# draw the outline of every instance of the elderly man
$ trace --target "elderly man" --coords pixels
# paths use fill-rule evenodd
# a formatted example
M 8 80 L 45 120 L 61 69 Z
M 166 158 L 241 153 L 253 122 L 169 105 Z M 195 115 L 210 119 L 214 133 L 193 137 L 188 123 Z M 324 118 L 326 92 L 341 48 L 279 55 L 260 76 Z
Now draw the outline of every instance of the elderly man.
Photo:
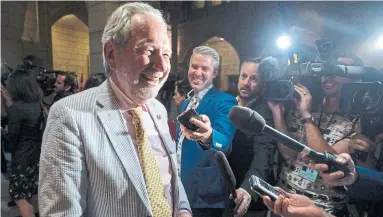
M 39 203 L 41 216 L 139 217 L 144 216 L 164 217 L 179 216 L 191 216 L 191 210 L 183 187 L 177 174 L 175 145 L 171 138 L 167 124 L 167 114 L 164 106 L 154 99 L 169 75 L 171 53 L 166 24 L 160 12 L 145 3 L 128 3 L 118 8 L 109 19 L 102 35 L 104 63 L 107 73 L 110 77 L 100 86 L 63 99 L 52 106 L 43 140 L 40 164 Z
M 214 49 L 204 46 L 194 48 L 190 63 L 188 74 L 189 82 L 192 88 L 192 95 L 182 104 L 181 112 L 194 108 L 200 115 L 200 121 L 192 117 L 190 121 L 199 127 L 199 131 L 193 131 L 188 129 L 183 126 L 179 126 L 177 130 L 177 153 L 178 161 L 181 165 L 181 177 L 185 187 L 193 212 L 193 216 L 221 216 L 225 208 L 229 208 L 228 192 L 224 187 L 216 166 L 214 155 L 215 151 L 219 150 L 228 153 L 231 148 L 231 144 L 235 129 L 228 118 L 228 114 L 231 108 L 237 104 L 235 98 L 219 90 L 213 86 L 213 79 L 218 75 L 219 59 L 219 55 Z

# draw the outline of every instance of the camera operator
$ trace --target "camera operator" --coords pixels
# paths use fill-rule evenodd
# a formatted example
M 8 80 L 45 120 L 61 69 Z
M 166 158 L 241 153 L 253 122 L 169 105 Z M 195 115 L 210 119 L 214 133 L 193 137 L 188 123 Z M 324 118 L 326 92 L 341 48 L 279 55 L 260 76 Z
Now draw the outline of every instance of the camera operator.
M 253 216 L 262 217 L 267 215 L 267 211 L 262 203 L 258 200 L 259 196 L 251 190 L 249 180 L 251 175 L 255 175 L 268 182 L 272 181 L 273 156 L 276 150 L 275 145 L 270 137 L 262 134 L 256 136 L 248 135 L 237 128 L 232 144 L 232 151 L 228 158 L 228 160 L 235 176 L 237 185 L 236 186 L 237 199 L 244 198 L 235 216 Z M 262 96 L 266 82 L 270 80 L 277 79 L 281 74 L 277 59 L 269 57 L 262 60 L 259 58 L 249 59 L 242 64 L 237 87 L 239 93 L 237 99 L 239 105 L 248 107 L 256 111 L 264 117 L 268 125 L 273 126 L 272 114 L 267 105 L 267 101 Z
M 300 84 L 295 84 L 295 91 L 300 95 L 300 100 L 294 99 L 296 106 L 296 110 L 293 109 L 285 112 L 283 104 L 269 101 L 269 106 L 272 111 L 274 122 L 276 129 L 288 135 L 289 134 L 297 140 L 307 145 L 318 152 L 343 153 L 348 153 L 348 149 L 351 136 L 355 135 L 359 117 L 340 113 L 338 100 L 340 96 L 339 91 L 341 85 L 347 82 L 351 82 L 350 79 L 334 76 L 323 76 L 321 79 L 321 88 L 324 93 L 323 103 L 317 108 L 312 108 L 312 97 L 308 89 L 304 86 Z M 288 192 L 306 195 L 327 212 L 339 217 L 348 215 L 347 205 L 348 201 L 347 195 L 343 192 L 321 183 L 317 177 L 317 172 L 310 170 L 298 154 L 282 144 L 278 144 L 279 150 L 286 161 L 281 171 L 279 186 Z M 337 59 L 347 65 L 353 64 L 352 59 L 341 57 Z M 361 140 L 365 139 L 360 136 Z
M 66 72 L 60 72 L 56 79 L 55 85 L 54 83 L 56 95 L 53 100 L 53 104 L 59 100 L 67 96 L 77 93 L 78 89 L 78 84 L 76 76 L 74 74 Z

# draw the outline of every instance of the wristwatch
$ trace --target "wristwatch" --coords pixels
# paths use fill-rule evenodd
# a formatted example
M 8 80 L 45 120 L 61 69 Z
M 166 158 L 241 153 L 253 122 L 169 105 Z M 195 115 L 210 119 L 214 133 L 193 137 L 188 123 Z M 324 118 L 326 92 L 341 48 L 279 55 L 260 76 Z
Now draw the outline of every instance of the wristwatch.
M 313 116 L 306 118 L 302 118 L 301 120 L 301 124 L 311 123 L 315 123 Z

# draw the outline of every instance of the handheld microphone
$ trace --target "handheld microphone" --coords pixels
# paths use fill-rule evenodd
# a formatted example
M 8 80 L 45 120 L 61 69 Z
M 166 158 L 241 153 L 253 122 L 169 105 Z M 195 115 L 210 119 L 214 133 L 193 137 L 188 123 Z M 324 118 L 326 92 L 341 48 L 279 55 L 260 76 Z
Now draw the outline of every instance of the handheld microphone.
M 292 149 L 303 154 L 308 156 L 317 163 L 323 163 L 327 164 L 329 168 L 326 172 L 330 173 L 341 170 L 340 171 L 344 172 L 345 177 L 350 173 L 350 169 L 346 165 L 342 165 L 336 162 L 336 156 L 327 152 L 323 153 L 318 152 L 312 149 L 288 136 L 282 133 L 267 125 L 263 117 L 256 112 L 248 108 L 239 106 L 234 106 L 229 113 L 229 119 L 236 127 L 240 129 L 244 132 L 250 134 L 257 134 L 264 133 L 270 136 Z
M 223 152 L 219 151 L 218 150 L 215 154 L 215 158 L 217 166 L 218 166 L 219 172 L 223 180 L 225 187 L 229 190 L 233 197 L 233 199 L 237 198 L 236 192 L 235 190 L 236 180 L 233 173 L 231 168 Z
M 223 180 L 225 188 L 229 190 L 234 200 L 238 197 L 235 190 L 236 180 L 233 173 L 231 168 L 224 153 L 218 150 L 215 154 L 215 158 L 217 166 L 219 170 L 219 172 Z M 233 210 L 235 214 L 243 201 L 243 198 L 239 198 L 239 199 L 235 206 Z

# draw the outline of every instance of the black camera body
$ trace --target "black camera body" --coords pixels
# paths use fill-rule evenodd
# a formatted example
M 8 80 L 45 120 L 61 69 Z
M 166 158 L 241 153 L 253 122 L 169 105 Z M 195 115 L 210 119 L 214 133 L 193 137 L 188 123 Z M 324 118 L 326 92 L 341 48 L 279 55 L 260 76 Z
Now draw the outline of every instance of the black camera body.
M 340 102 L 339 104 L 341 112 L 353 114 L 360 114 L 370 116 L 374 116 L 383 114 L 383 84 L 377 81 L 375 82 L 361 82 L 349 83 L 343 84 L 340 90 Z
M 340 90 L 340 112 L 359 115 L 369 118 L 371 123 L 383 122 L 383 86 L 381 82 L 383 82 L 383 72 L 370 67 L 356 66 L 351 66 L 339 65 L 342 63 L 335 61 L 331 61 L 332 52 L 335 46 L 330 40 L 316 40 L 318 54 L 315 61 L 310 61 L 298 64 L 299 61 L 288 61 L 293 63 L 285 66 L 283 70 L 284 80 L 268 81 L 263 95 L 266 100 L 278 101 L 288 105 L 293 98 L 300 99 L 299 94 L 295 91 L 294 86 L 295 80 L 299 80 L 304 85 L 309 82 L 308 86 L 314 85 L 317 89 L 321 76 L 338 76 L 358 80 L 363 82 L 348 83 L 343 84 Z M 319 92 L 313 91 L 313 96 Z
M 300 99 L 300 98 L 299 94 L 295 91 L 294 87 L 294 83 L 290 80 L 275 80 L 277 81 L 273 81 L 267 82 L 264 93 L 264 98 L 267 100 L 279 102 L 282 101 L 289 101 L 293 99 L 294 98 Z

